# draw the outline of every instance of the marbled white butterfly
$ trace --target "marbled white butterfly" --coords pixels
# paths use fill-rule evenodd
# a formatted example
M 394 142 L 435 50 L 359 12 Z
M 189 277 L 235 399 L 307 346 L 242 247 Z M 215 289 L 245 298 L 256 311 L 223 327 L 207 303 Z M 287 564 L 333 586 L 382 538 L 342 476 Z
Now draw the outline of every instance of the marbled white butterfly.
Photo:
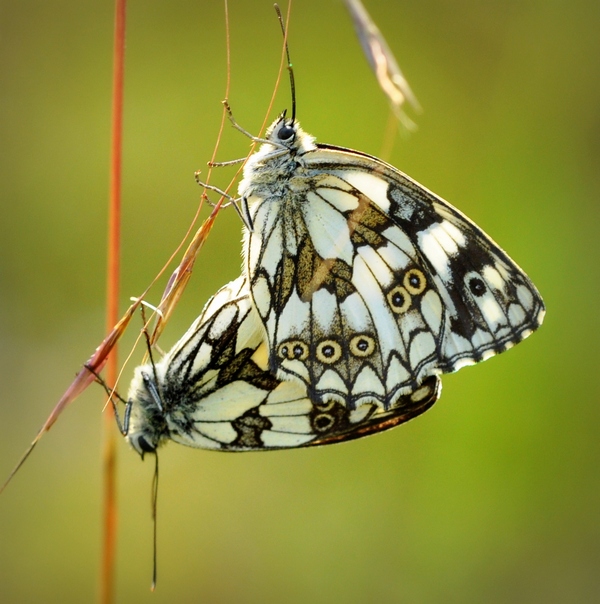
M 316 404 L 335 402 L 351 410 L 374 404 L 385 410 L 393 408 L 401 398 L 416 390 L 426 379 L 484 360 L 513 346 L 540 326 L 545 312 L 542 298 L 526 275 L 491 238 L 455 208 L 387 163 L 371 156 L 349 149 L 314 143 L 314 138 L 303 131 L 294 117 L 286 118 L 285 113 L 271 125 L 260 149 L 248 159 L 238 191 L 246 221 L 244 240 L 245 269 L 252 299 L 267 332 L 269 368 L 279 379 L 293 380 L 305 386 L 308 398 Z
M 430 377 L 412 392 L 399 398 L 394 405 L 384 409 L 370 402 L 353 409 L 337 401 L 311 401 L 307 396 L 306 386 L 298 381 L 280 381 L 268 369 L 268 355 L 262 326 L 250 298 L 245 277 L 240 277 L 217 292 L 187 332 L 160 361 L 137 368 L 130 388 L 123 431 L 129 441 L 139 453 L 154 452 L 161 443 L 169 439 L 188 446 L 227 451 L 263 450 L 328 444 L 360 437 L 396 426 L 426 411 L 439 397 L 442 381 L 436 376 Z

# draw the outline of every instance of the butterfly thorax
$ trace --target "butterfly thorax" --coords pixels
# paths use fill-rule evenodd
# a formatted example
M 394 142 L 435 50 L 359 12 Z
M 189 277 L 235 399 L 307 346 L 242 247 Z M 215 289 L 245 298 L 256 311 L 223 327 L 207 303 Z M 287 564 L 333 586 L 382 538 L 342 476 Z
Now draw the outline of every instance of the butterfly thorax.
M 266 139 L 270 143 L 263 143 L 257 152 L 250 157 L 244 168 L 244 176 L 239 186 L 239 195 L 247 200 L 250 205 L 260 199 L 277 197 L 284 200 L 289 198 L 290 193 L 295 192 L 297 198 L 301 198 L 305 173 L 305 168 L 303 156 L 306 152 L 316 149 L 313 137 L 302 130 L 297 122 L 280 117 L 271 126 L 267 131 Z

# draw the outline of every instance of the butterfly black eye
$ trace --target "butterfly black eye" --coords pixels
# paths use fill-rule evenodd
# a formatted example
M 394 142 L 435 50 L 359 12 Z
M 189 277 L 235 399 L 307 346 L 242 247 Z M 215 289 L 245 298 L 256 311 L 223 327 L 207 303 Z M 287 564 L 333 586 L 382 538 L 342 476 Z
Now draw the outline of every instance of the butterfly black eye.
M 286 142 L 292 140 L 295 134 L 295 131 L 293 127 L 284 124 L 279 130 L 277 135 L 280 141 Z

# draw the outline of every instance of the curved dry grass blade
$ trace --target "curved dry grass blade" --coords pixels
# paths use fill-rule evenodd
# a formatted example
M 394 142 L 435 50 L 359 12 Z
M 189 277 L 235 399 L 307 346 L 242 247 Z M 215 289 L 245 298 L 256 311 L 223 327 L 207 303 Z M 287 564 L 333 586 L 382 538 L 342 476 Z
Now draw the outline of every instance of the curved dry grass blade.
M 378 80 L 380 86 L 388 98 L 397 117 L 407 128 L 415 126 L 401 110 L 402 105 L 407 102 L 417 111 L 421 110 L 420 106 L 392 53 L 381 33 L 359 0 L 343 0 L 352 18 L 355 29 L 364 52 L 369 63 Z
M 194 236 L 187 249 L 181 262 L 172 274 L 167 284 L 160 303 L 158 307 L 159 312 L 156 324 L 150 339 L 151 344 L 155 344 L 183 293 L 192 273 L 193 267 L 198 255 L 210 232 L 214 224 L 217 215 L 222 206 L 223 198 L 220 199 L 209 216 L 202 224 Z
M 95 381 L 95 375 L 90 369 L 97 373 L 101 371 L 110 353 L 126 328 L 141 301 L 140 297 L 129 308 L 125 314 L 98 347 L 90 358 L 84 365 L 58 402 L 28 448 L 25 452 L 0 489 L 1 494 L 3 491 L 26 460 L 44 433 L 50 429 L 67 405 L 74 401 L 89 385 Z
M 0 488 L 0 493 L 3 491 L 23 464 L 45 432 L 51 428 L 66 406 L 75 400 L 95 379 L 94 373 L 101 373 L 110 353 L 124 332 L 136 310 L 156 280 L 155 278 L 148 288 L 137 298 L 83 366 L 60 399 L 7 479 Z M 181 262 L 170 278 L 158 308 L 160 313 L 151 341 L 155 343 L 182 294 L 190 278 L 195 261 L 213 226 L 218 213 L 222 208 L 223 198 L 215 206 L 213 210 L 197 231 L 189 245 Z M 284 45 L 275 90 L 278 88 L 285 58 L 285 43 Z M 275 97 L 275 92 L 273 93 L 261 132 L 263 131 Z M 229 43 L 228 45 L 228 75 L 229 73 Z M 170 262 L 178 250 L 171 255 Z M 164 267 L 157 277 L 164 272 Z M 289 23 L 289 6 L 287 18 Z M 241 171 L 241 167 L 234 179 Z

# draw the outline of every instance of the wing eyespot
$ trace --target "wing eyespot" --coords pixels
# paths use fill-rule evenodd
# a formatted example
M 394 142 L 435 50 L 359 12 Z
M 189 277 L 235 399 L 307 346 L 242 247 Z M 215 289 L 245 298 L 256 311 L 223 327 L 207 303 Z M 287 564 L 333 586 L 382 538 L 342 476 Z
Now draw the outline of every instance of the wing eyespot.
M 474 296 L 479 297 L 483 295 L 486 291 L 486 286 L 482 279 L 476 277 L 472 277 L 469 281 L 468 285 L 471 292 Z
M 368 357 L 375 351 L 376 345 L 375 341 L 372 337 L 365 334 L 360 334 L 353 337 L 350 341 L 349 347 L 351 354 L 357 357 Z
M 303 361 L 307 359 L 309 355 L 309 348 L 305 343 L 299 340 L 290 340 L 280 344 L 278 348 L 278 355 L 281 359 L 288 360 L 298 360 Z
M 427 280 L 423 272 L 415 268 L 406 272 L 403 281 L 404 288 L 412 295 L 420 295 L 426 288 L 427 284 Z
M 323 340 L 316 345 L 316 356 L 319 361 L 326 364 L 332 364 L 338 361 L 342 356 L 342 347 L 336 340 Z
M 322 413 L 315 416 L 313 420 L 313 426 L 317 432 L 326 432 L 330 430 L 334 425 L 336 420 L 331 414 Z
M 411 296 L 403 286 L 395 286 L 387 295 L 387 300 L 393 312 L 397 314 L 401 314 L 407 311 L 411 304 Z

